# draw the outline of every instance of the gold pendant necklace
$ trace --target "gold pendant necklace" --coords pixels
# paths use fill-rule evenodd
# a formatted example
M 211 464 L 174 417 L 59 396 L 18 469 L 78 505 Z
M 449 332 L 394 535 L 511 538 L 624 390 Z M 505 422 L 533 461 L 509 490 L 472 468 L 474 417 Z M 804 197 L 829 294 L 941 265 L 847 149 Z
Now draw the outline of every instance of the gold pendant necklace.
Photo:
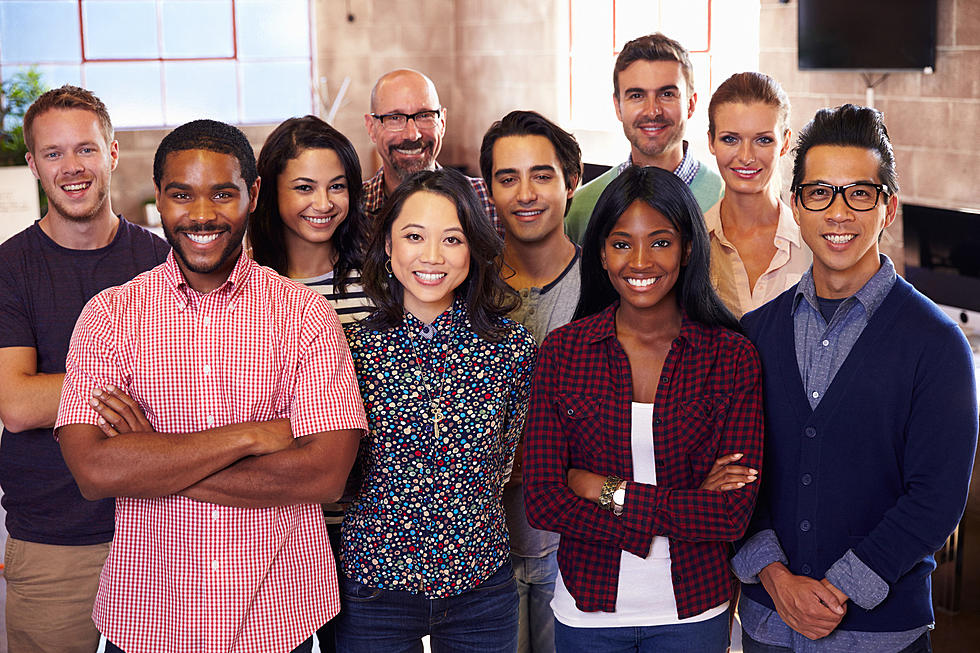
M 433 396 L 421 367 L 421 361 L 416 348 L 410 325 L 406 321 L 405 326 L 413 356 L 413 362 L 420 381 L 428 399 L 431 412 L 434 436 L 437 440 L 440 435 L 440 423 L 445 417 L 440 404 L 444 393 L 447 367 L 446 361 L 450 345 L 448 339 L 445 344 L 441 363 L 442 373 L 439 388 L 439 393 L 438 397 Z M 453 336 L 455 336 L 455 314 L 454 312 L 450 325 Z

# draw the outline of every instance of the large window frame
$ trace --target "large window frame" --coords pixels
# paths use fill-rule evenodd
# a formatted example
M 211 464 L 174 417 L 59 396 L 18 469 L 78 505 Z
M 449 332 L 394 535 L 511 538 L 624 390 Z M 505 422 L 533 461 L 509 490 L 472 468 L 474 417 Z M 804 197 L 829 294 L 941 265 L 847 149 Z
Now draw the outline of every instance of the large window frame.
M 215 55 L 165 55 L 163 10 L 179 11 L 180 3 L 173 0 L 146 0 L 142 6 L 155 6 L 157 56 L 101 56 L 92 53 L 93 32 L 106 30 L 96 30 L 87 24 L 86 9 L 98 4 L 111 5 L 113 0 L 62 0 L 58 5 L 74 4 L 77 9 L 77 44 L 73 42 L 67 49 L 78 47 L 79 56 L 59 59 L 7 60 L 0 42 L 0 78 L 4 79 L 14 72 L 33 65 L 45 73 L 44 81 L 49 86 L 74 83 L 90 89 L 105 100 L 118 127 L 139 129 L 167 127 L 179 124 L 202 111 L 190 112 L 178 108 L 180 79 L 192 65 L 195 72 L 209 65 L 227 72 L 234 71 L 234 81 L 223 81 L 229 87 L 234 86 L 234 116 L 223 110 L 222 114 L 207 116 L 237 124 L 264 124 L 277 122 L 293 114 L 311 113 L 316 109 L 315 76 L 314 8 L 312 0 L 299 0 L 290 8 L 297 11 L 301 6 L 305 19 L 305 45 L 305 51 L 300 55 L 242 55 L 239 20 L 244 5 L 261 6 L 256 0 L 213 0 L 209 3 L 223 12 L 227 6 L 230 26 L 221 25 L 215 31 L 223 34 L 230 27 L 230 53 Z M 100 66 L 109 65 L 115 70 L 132 63 L 134 69 L 146 69 L 145 64 L 157 64 L 159 79 L 159 119 L 142 122 L 128 118 L 125 111 L 114 110 L 111 92 L 100 92 L 100 88 L 88 86 Z M 293 74 L 291 80 L 298 81 L 298 69 L 303 69 L 304 100 L 301 104 L 295 97 L 290 105 L 294 110 L 276 116 L 269 111 L 252 111 L 247 96 L 248 91 L 247 76 L 265 65 L 267 72 L 276 66 L 288 67 Z M 17 0 L 0 0 L 0 4 L 14 5 Z M 186 6 L 209 4 L 207 0 Z M 36 7 L 49 0 L 34 1 Z M 123 29 L 122 24 L 112 29 Z

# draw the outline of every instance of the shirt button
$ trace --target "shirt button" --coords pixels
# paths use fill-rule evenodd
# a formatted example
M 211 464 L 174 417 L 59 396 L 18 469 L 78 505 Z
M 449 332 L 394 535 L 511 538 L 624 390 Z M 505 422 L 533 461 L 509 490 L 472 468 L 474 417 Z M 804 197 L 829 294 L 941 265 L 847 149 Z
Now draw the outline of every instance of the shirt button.
M 808 473 L 806 473 L 801 476 L 801 481 L 804 486 L 806 486 L 810 485 L 812 481 L 812 476 Z
M 219 512 L 216 510 L 215 509 L 212 513 L 212 519 L 214 520 L 218 520 L 219 516 Z
M 817 397 L 818 399 L 820 395 L 819 392 L 815 391 L 813 391 L 811 396 L 816 399 Z
M 813 427 L 806 427 L 804 431 L 806 437 L 810 438 L 814 438 L 817 434 L 817 430 Z
M 669 382 L 669 378 L 667 376 L 663 376 L 660 378 L 660 382 L 664 384 L 666 384 Z
M 807 520 L 802 520 L 799 525 L 801 531 L 803 532 L 807 532 L 809 531 L 811 527 L 811 523 Z
M 654 424 L 658 425 L 662 423 L 662 422 L 661 418 L 656 418 L 653 420 Z
M 216 559 L 212 561 L 211 566 L 213 570 L 217 571 L 219 567 L 219 563 Z
M 206 419 L 207 425 L 209 426 L 213 426 L 215 422 L 215 419 L 213 415 L 208 415 Z
M 811 567 L 807 564 L 803 564 L 801 567 L 801 573 L 805 575 L 809 575 L 812 571 Z
M 204 364 L 202 369 L 203 373 L 204 376 L 208 376 L 210 374 L 211 370 L 211 369 L 210 365 L 206 364 Z
M 822 341 L 822 345 L 825 347 L 829 346 L 830 342 L 830 341 L 826 339 Z
M 569 408 L 567 411 L 567 415 L 571 416 L 574 415 L 574 409 Z
M 210 322 L 211 322 L 211 318 L 209 315 L 205 315 L 202 319 L 202 324 L 205 326 L 209 326 Z

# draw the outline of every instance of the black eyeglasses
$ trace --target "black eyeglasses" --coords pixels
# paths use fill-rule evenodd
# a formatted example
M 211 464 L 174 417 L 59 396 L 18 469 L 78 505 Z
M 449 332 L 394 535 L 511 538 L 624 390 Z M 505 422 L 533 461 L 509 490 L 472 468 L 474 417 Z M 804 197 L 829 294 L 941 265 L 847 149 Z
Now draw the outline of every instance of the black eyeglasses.
M 412 114 L 398 113 L 379 114 L 371 113 L 372 117 L 380 121 L 383 127 L 390 131 L 396 132 L 404 130 L 407 126 L 409 120 L 413 120 L 418 128 L 430 128 L 435 126 L 441 115 L 441 108 L 433 110 L 423 110 Z
M 880 197 L 883 193 L 887 196 L 890 192 L 887 185 L 858 182 L 840 186 L 819 182 L 800 184 L 794 189 L 795 196 L 805 210 L 818 211 L 827 209 L 834 201 L 838 194 L 843 196 L 845 204 L 854 211 L 870 211 L 876 207 Z

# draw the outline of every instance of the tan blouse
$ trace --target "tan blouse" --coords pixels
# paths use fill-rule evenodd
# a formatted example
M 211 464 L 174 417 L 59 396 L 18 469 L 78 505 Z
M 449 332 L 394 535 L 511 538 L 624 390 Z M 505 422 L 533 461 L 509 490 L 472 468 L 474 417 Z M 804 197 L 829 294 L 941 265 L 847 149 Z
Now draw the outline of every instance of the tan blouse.
M 754 287 L 750 288 L 746 270 L 737 250 L 724 234 L 720 211 L 721 202 L 717 203 L 705 213 L 705 219 L 710 238 L 711 254 L 711 277 L 712 283 L 722 301 L 738 317 L 763 305 L 797 283 L 812 261 L 812 254 L 801 238 L 799 227 L 794 220 L 789 206 L 779 200 L 780 211 L 773 243 L 777 250 L 764 273 L 757 280 Z

